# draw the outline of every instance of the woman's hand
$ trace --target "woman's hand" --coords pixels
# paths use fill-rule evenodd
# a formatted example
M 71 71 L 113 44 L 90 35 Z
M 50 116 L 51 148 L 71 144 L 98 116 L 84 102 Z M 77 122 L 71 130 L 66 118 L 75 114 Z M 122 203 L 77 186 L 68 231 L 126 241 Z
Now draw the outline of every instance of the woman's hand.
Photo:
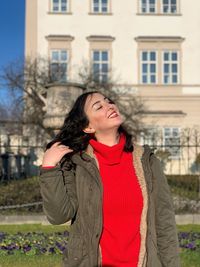
M 44 153 L 42 165 L 43 167 L 48 166 L 55 166 L 62 158 L 65 154 L 70 153 L 74 150 L 71 149 L 67 146 L 63 145 L 59 142 L 56 142 Z

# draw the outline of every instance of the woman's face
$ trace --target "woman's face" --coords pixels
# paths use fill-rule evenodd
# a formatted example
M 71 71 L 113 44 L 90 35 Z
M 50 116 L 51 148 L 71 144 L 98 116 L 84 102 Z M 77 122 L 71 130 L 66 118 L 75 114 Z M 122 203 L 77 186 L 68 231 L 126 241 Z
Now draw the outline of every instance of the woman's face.
M 84 109 L 86 114 L 89 121 L 89 123 L 88 127 L 83 131 L 87 132 L 94 133 L 99 133 L 112 130 L 113 129 L 119 128 L 123 121 L 118 109 L 116 105 L 109 100 L 108 98 L 103 95 L 99 93 L 96 93 L 92 94 L 87 97 Z

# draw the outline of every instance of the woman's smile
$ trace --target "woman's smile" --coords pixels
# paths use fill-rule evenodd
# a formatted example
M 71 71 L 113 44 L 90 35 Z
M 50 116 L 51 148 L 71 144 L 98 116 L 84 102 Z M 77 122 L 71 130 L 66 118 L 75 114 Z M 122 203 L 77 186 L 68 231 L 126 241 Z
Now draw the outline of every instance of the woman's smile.
M 113 113 L 112 111 L 108 117 L 109 118 L 114 118 L 119 116 L 117 112 L 115 111 L 113 111 Z

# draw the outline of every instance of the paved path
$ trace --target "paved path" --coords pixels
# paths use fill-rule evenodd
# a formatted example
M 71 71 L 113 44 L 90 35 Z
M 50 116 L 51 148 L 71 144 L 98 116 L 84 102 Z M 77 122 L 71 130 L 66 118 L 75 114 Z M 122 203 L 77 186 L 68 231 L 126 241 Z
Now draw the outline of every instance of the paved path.
M 47 225 L 51 225 L 47 220 L 45 215 L 0 215 L 0 225 L 11 224 L 38 224 Z M 66 223 L 69 224 L 70 224 L 70 222 Z
M 40 223 L 44 225 L 50 225 L 45 216 L 46 215 L 10 215 L 6 216 L 0 215 L 0 224 L 35 224 Z M 191 224 L 200 224 L 200 214 L 185 214 L 183 215 L 176 215 L 176 223 L 180 225 Z M 69 224 L 70 224 L 70 222 L 66 223 Z

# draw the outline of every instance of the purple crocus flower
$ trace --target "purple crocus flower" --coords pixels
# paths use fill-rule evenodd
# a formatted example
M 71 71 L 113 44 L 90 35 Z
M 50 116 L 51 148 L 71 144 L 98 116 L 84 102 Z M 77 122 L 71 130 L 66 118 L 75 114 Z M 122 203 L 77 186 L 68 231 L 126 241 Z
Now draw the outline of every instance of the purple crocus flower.
M 31 250 L 31 246 L 29 245 L 24 245 L 23 248 L 23 250 L 25 253 Z
M 196 246 L 194 242 L 191 242 L 187 244 L 186 247 L 187 248 L 188 248 L 192 250 L 196 249 Z
M 51 254 L 55 253 L 55 248 L 54 247 L 50 247 L 49 249 L 49 253 L 53 253 Z

